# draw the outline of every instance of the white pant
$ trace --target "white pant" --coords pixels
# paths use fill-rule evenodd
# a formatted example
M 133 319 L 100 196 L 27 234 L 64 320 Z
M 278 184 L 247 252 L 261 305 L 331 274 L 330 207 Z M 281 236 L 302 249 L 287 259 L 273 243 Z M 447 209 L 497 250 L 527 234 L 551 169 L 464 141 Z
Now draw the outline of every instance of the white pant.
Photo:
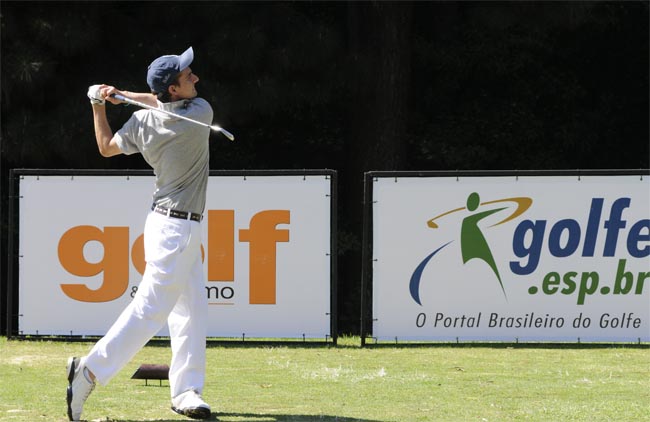
M 172 358 L 170 366 L 169 379 L 172 398 L 188 390 L 195 390 L 200 394 L 204 387 L 207 305 L 200 248 L 201 242 L 201 223 L 169 217 L 152 212 L 147 217 L 144 234 L 146 270 L 135 296 L 103 338 L 97 342 L 87 357 L 86 364 L 101 385 L 106 385 L 167 322 L 171 338 Z

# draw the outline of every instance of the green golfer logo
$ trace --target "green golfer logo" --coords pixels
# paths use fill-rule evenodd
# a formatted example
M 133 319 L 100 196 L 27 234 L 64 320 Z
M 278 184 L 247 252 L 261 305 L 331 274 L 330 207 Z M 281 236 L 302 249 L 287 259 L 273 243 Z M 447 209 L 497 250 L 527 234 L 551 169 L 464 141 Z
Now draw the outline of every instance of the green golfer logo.
M 481 212 L 478 207 L 499 203 L 514 203 L 516 206 L 510 215 L 487 228 L 491 228 L 503 224 L 517 217 L 526 211 L 532 204 L 532 199 L 525 197 L 510 198 L 488 201 L 481 203 L 479 193 L 473 192 L 468 196 L 465 207 L 456 208 L 438 215 L 427 222 L 429 228 L 435 229 L 439 227 L 436 221 L 441 218 L 460 211 L 469 211 L 469 215 L 462 220 L 460 231 L 460 246 L 463 265 L 473 259 L 482 260 L 491 268 L 497 279 L 507 301 L 507 295 L 498 268 L 489 245 L 479 223 L 485 218 L 512 207 L 510 205 L 503 207 L 487 209 Z M 420 262 L 412 274 L 409 287 L 412 298 L 417 303 L 422 305 L 419 292 L 422 274 L 429 261 L 453 241 L 452 239 L 436 249 Z
M 483 219 L 508 207 L 504 207 L 475 213 L 463 219 L 461 227 L 461 249 L 463 264 L 473 259 L 484 260 L 495 273 L 505 297 L 506 295 L 500 275 L 489 246 L 478 224 Z M 480 196 L 475 192 L 470 194 L 467 200 L 467 210 L 473 212 L 477 210 L 480 204 Z

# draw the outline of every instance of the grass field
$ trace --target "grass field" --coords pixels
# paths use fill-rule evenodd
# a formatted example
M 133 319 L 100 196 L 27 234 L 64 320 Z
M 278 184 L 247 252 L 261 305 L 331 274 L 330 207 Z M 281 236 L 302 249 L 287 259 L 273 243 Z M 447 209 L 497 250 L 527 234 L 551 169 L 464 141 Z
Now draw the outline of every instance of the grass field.
M 221 344 L 208 347 L 208 373 L 204 397 L 212 406 L 215 413 L 212 420 L 256 422 L 302 421 L 307 422 L 358 421 L 363 422 L 450 421 L 650 421 L 650 349 L 646 346 L 578 346 L 484 345 L 380 346 L 360 348 L 358 338 L 342 338 L 337 346 L 304 346 L 293 344 L 278 346 Z M 0 421 L 66 421 L 65 391 L 66 387 L 65 366 L 68 356 L 86 354 L 93 343 L 10 341 L 0 337 Z M 129 378 L 141 363 L 169 363 L 170 349 L 164 346 L 147 346 L 107 387 L 98 387 L 86 403 L 84 418 L 90 421 L 173 421 L 190 420 L 171 412 L 167 380 L 161 388 L 157 381 L 146 383 Z

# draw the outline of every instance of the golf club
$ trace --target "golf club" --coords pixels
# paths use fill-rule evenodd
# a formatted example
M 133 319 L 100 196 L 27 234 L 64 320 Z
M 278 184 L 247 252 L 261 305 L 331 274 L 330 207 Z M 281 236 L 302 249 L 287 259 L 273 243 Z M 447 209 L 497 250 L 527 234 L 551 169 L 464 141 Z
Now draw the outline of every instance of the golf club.
M 231 141 L 234 141 L 234 135 L 228 131 L 217 125 L 209 125 L 205 123 L 192 119 L 183 116 L 163 109 L 161 109 L 142 103 L 123 96 L 119 94 L 112 94 L 111 96 L 118 100 L 137 106 L 166 114 L 175 117 L 212 129 L 221 133 Z

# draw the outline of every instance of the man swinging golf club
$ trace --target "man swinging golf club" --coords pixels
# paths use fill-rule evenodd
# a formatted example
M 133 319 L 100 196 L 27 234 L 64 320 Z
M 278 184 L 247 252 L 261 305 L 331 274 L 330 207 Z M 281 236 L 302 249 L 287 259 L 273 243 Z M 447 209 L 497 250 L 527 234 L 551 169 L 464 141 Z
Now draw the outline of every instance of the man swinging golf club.
M 132 93 L 107 85 L 92 85 L 87 93 L 92 105 L 97 146 L 102 156 L 139 153 L 154 170 L 155 184 L 151 209 L 146 218 L 144 233 L 146 269 L 135 296 L 102 339 L 97 342 L 87 356 L 69 358 L 67 368 L 68 385 L 67 392 L 68 416 L 71 421 L 79 420 L 86 400 L 97 382 L 105 386 L 167 322 L 170 334 L 172 354 L 169 375 L 172 408 L 175 412 L 196 419 L 210 418 L 211 410 L 201 397 L 204 385 L 205 371 L 207 305 L 201 257 L 201 222 L 205 204 L 209 165 L 209 135 L 213 112 L 208 102 L 198 97 L 195 85 L 199 80 L 189 67 L 193 59 L 193 51 L 191 47 L 180 55 L 165 55 L 154 60 L 148 68 L 147 81 L 152 93 Z M 115 104 L 123 103 L 114 94 L 205 123 L 208 127 L 168 114 L 146 109 L 136 111 L 120 130 L 113 134 L 106 115 L 105 101 Z

